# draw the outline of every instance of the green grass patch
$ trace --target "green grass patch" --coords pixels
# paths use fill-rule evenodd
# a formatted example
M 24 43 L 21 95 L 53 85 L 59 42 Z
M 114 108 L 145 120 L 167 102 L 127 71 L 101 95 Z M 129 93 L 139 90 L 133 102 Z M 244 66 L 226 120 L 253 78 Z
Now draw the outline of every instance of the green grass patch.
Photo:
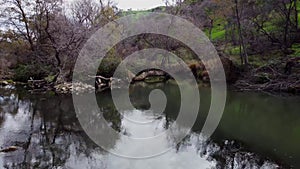
M 239 57 L 240 53 L 240 47 L 238 46 L 232 46 L 228 48 L 225 52 L 230 55 L 238 55 Z
M 298 25 L 300 25 L 300 13 L 298 13 Z M 300 9 L 298 9 L 299 10 L 300 12 Z
M 225 28 L 226 20 L 222 19 L 216 19 L 214 23 L 213 30 L 212 28 L 211 40 L 215 41 L 220 40 L 225 40 L 225 36 L 226 32 Z M 204 30 L 205 34 L 209 37 L 210 36 L 209 33 L 209 29 L 207 28 L 205 29 Z
M 224 40 L 225 39 L 225 35 L 226 31 L 224 30 L 220 30 L 222 31 L 213 31 L 212 36 L 212 40 Z
M 258 55 L 248 55 L 248 59 L 250 64 L 255 67 L 259 67 L 272 64 L 276 64 L 280 62 L 280 59 L 282 56 L 281 52 L 277 50 L 274 50 L 267 53 L 268 54 Z M 225 52 L 228 55 L 235 65 L 241 65 L 240 52 L 239 46 L 228 46 Z
M 294 44 L 291 49 L 295 52 L 290 56 L 296 57 L 300 57 L 300 44 Z

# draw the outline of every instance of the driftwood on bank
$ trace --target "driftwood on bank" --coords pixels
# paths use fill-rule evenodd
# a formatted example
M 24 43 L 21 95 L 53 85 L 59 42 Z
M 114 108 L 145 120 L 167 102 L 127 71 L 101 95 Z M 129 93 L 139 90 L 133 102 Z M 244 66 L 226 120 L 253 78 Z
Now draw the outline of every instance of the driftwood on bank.
M 94 78 L 95 80 L 95 86 L 97 89 L 101 89 L 109 87 L 110 89 L 112 86 L 112 84 L 122 84 L 122 82 L 127 81 L 132 83 L 137 82 L 143 81 L 147 83 L 156 83 L 165 81 L 169 79 L 170 77 L 167 73 L 161 70 L 153 69 L 148 69 L 141 72 L 136 75 L 133 75 L 133 73 L 129 71 L 128 72 L 128 77 L 123 77 L 123 79 L 119 79 L 112 77 L 108 78 L 100 75 L 94 76 L 87 76 L 90 78 Z
M 10 84 L 6 81 L 0 81 L 0 86 L 6 86 Z
M 43 88 L 47 85 L 48 85 L 47 81 L 45 80 L 36 80 L 30 79 L 32 80 L 28 80 L 28 86 L 33 89 L 39 89 Z
M 287 81 L 275 81 L 269 82 L 262 84 L 256 84 L 250 83 L 245 80 L 239 80 L 235 85 L 239 90 L 244 91 L 262 91 L 279 92 L 298 93 L 300 92 L 300 81 L 291 82 Z
M 118 80 L 115 78 L 111 78 L 113 77 L 107 78 L 99 75 L 95 76 L 90 76 L 90 75 L 87 77 L 94 78 L 95 80 L 95 85 L 96 89 L 110 88 L 114 80 Z
M 106 77 L 99 75 L 94 76 L 88 75 L 88 78 L 91 78 L 95 80 L 95 84 L 91 85 L 86 84 L 81 82 L 76 82 L 70 83 L 66 82 L 57 84 L 52 83 L 50 84 L 45 80 L 34 80 L 32 79 L 28 80 L 28 85 L 32 90 L 33 91 L 45 90 L 54 88 L 56 92 L 61 93 L 72 93 L 70 92 L 81 93 L 87 91 L 91 92 L 96 90 L 101 91 L 114 87 L 119 87 L 126 82 L 128 82 L 133 83 L 142 81 L 148 83 L 159 83 L 164 82 L 170 79 L 171 77 L 169 74 L 161 70 L 157 69 L 147 69 L 135 75 L 130 71 L 128 69 L 127 76 L 124 72 L 124 77 L 121 77 L 121 79 L 116 78 L 112 77 Z
M 300 78 L 298 74 L 298 71 L 300 71 L 299 66 L 298 68 L 296 67 L 298 63 L 299 59 L 288 60 L 284 67 L 280 68 L 279 69 L 277 64 L 277 66 L 267 65 L 269 66 L 263 66 L 259 68 L 253 70 L 240 80 L 237 81 L 234 86 L 239 90 L 242 91 L 259 91 L 276 92 L 299 93 L 300 93 Z M 292 61 L 295 63 L 291 64 L 291 62 Z
M 145 70 L 136 75 L 132 80 L 133 82 L 138 81 L 144 81 L 148 78 L 155 77 L 163 77 L 167 78 L 170 77 L 167 73 L 161 70 L 155 69 L 148 69 L 146 70 Z
M 18 147 L 14 146 L 9 146 L 11 147 L 7 147 L 5 148 L 0 150 L 0 153 L 6 153 L 13 152 L 18 150 Z

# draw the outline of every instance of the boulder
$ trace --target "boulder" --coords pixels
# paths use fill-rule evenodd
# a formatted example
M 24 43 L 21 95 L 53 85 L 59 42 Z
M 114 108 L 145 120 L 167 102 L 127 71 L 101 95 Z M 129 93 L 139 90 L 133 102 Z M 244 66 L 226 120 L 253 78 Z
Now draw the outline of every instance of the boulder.
M 10 84 L 6 81 L 0 81 L 0 85 L 2 86 L 6 86 Z

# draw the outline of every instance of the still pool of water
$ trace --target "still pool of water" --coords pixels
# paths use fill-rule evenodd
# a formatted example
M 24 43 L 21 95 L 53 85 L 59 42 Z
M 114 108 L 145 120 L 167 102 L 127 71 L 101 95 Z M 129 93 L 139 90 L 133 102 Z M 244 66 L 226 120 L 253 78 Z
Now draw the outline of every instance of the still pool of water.
M 9 88 L 10 89 L 0 88 L 0 148 L 6 148 L 12 146 L 16 146 L 18 150 L 6 153 L 0 153 L 0 168 L 70 168 L 81 169 L 85 168 L 116 169 L 138 169 L 143 168 L 148 169 L 191 169 L 214 168 L 300 168 L 300 128 L 299 97 L 281 97 L 258 93 L 249 93 L 229 92 L 225 109 L 222 119 L 216 131 L 208 141 L 204 141 L 200 133 L 210 105 L 210 90 L 206 88 L 200 88 L 201 104 L 198 118 L 191 132 L 184 140 L 177 144 L 169 151 L 159 156 L 143 160 L 122 158 L 111 154 L 102 149 L 90 140 L 81 127 L 75 114 L 71 95 L 30 94 L 24 90 Z M 103 113 L 105 118 L 114 129 L 125 135 L 138 135 L 142 137 L 152 136 L 165 130 L 176 120 L 180 104 L 180 94 L 176 85 L 170 84 L 159 84 L 147 85 L 140 83 L 131 86 L 130 93 L 131 101 L 136 108 L 135 110 L 124 110 L 121 115 L 115 108 L 109 91 L 98 93 L 97 98 L 99 108 Z M 154 89 L 162 89 L 167 97 L 167 104 L 164 113 L 158 116 L 147 110 L 150 106 L 148 99 L 149 93 Z M 121 135 L 120 139 L 110 140 L 111 149 L 122 148 L 128 151 L 143 151 L 143 147 L 133 146 L 126 146 Z M 136 127 L 129 122 L 128 118 L 147 120 L 152 119 L 151 125 L 142 128 Z M 173 141 L 171 139 L 165 140 L 169 143 Z

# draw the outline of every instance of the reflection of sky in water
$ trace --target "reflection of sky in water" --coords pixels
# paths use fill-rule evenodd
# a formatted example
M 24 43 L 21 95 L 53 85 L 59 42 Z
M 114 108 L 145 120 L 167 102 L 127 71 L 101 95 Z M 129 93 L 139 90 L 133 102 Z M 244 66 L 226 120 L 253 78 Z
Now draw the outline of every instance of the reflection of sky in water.
M 123 158 L 104 152 L 99 148 L 90 148 L 85 144 L 80 135 L 71 135 L 62 133 L 55 139 L 56 149 L 62 148 L 67 155 L 64 164 L 60 164 L 67 168 L 89 168 L 126 169 L 136 169 L 145 168 L 154 169 L 158 168 L 171 169 L 180 169 L 184 168 L 188 169 L 199 168 L 210 168 L 215 165 L 214 162 L 207 161 L 205 157 L 200 157 L 194 142 L 200 138 L 196 135 L 189 142 L 187 146 L 183 146 L 177 150 L 175 148 L 162 155 L 147 159 L 139 160 L 129 159 Z M 43 135 L 41 124 L 42 118 L 40 114 L 34 118 L 34 122 L 31 124 L 33 109 L 30 102 L 21 101 L 14 95 L 2 99 L 2 107 L 4 114 L 4 119 L 0 129 L 0 145 L 4 148 L 15 144 L 15 142 L 23 142 L 22 146 L 27 142 L 31 132 L 30 143 L 27 152 L 21 148 L 15 152 L 4 154 L 0 154 L 0 166 L 6 165 L 10 166 L 14 163 L 23 163 L 25 154 L 27 153 L 31 164 L 39 163 L 43 159 L 45 164 L 41 164 L 41 166 L 46 165 L 53 160 L 48 151 L 50 145 L 42 145 L 48 143 L 41 143 L 41 138 Z M 121 128 L 128 135 L 135 137 L 151 137 L 165 131 L 165 117 L 161 118 L 149 111 L 143 111 L 135 110 L 123 112 L 127 118 L 123 118 L 121 124 Z M 137 145 L 127 144 L 125 139 L 122 137 L 116 141 L 115 148 L 123 149 L 126 151 L 144 151 L 152 148 L 145 145 Z M 143 125 L 134 123 L 126 119 L 144 122 L 152 122 Z M 165 144 L 169 144 L 170 140 L 166 137 Z
M 150 111 L 145 111 L 133 110 L 131 111 L 127 111 L 123 113 L 124 117 L 127 117 L 122 119 L 122 127 L 124 131 L 128 135 L 135 138 L 143 138 L 152 137 L 157 135 L 160 134 L 165 131 L 165 117 L 158 118 L 158 116 L 152 113 L 154 112 Z
M 80 128 L 72 108 L 72 97 L 54 97 L 41 101 L 41 98 L 29 99 L 20 99 L 17 94 L 1 94 L 0 101 L 0 147 L 16 146 L 20 147 L 17 151 L 8 153 L 0 153 L 0 169 L 7 165 L 10 169 L 14 165 L 18 168 L 31 168 L 36 165 L 39 168 L 73 168 L 77 169 L 90 168 L 113 169 L 154 169 L 158 168 L 167 169 L 178 169 L 213 168 L 221 162 L 211 156 L 215 152 L 222 154 L 225 148 L 215 143 L 204 143 L 199 134 L 194 132 L 177 147 L 159 156 L 152 158 L 141 160 L 126 159 L 107 153 L 90 141 Z M 120 124 L 121 132 L 132 137 L 149 137 L 157 135 L 165 131 L 167 118 L 163 116 L 146 111 L 133 110 L 123 112 L 126 118 L 121 118 Z M 250 168 L 275 168 L 276 165 L 270 163 L 263 159 L 255 158 L 255 153 L 236 152 L 234 160 L 235 168 L 239 168 L 244 165 Z M 121 136 L 118 140 L 111 141 L 114 149 L 122 149 L 126 151 L 138 152 L 156 148 L 148 145 L 134 145 L 126 143 L 126 137 Z M 164 147 L 174 143 L 171 138 L 165 137 L 162 144 L 158 146 Z M 224 156 L 227 164 L 231 165 L 230 156 L 225 152 Z M 224 120 L 231 119 L 238 116 L 234 114 L 230 114 L 230 116 L 225 116 Z M 142 125 L 133 123 L 132 120 L 142 122 L 152 122 Z M 264 164 L 256 164 L 259 160 Z M 238 115 L 243 115 L 243 112 L 238 112 Z M 239 119 L 248 119 L 243 116 Z M 226 126 L 231 125 L 229 121 Z M 230 108 L 236 108 L 235 105 Z M 109 113 L 112 110 L 107 109 Z M 32 121 L 33 113 L 35 115 Z M 223 125 L 222 129 L 226 129 Z
M 142 169 L 140 168 L 149 169 L 155 169 L 159 168 L 168 169 L 192 169 L 207 168 L 211 168 L 215 166 L 214 162 L 208 162 L 205 158 L 201 158 L 198 152 L 196 147 L 191 145 L 182 149 L 178 152 L 174 149 L 162 155 L 153 158 L 140 160 L 130 159 L 123 158 L 115 156 L 111 154 L 105 155 L 101 155 L 101 153 L 93 152 L 88 158 L 82 154 L 75 156 L 71 156 L 66 163 L 66 167 L 75 168 L 84 168 L 87 166 L 102 166 L 108 169 Z M 72 154 L 76 154 L 75 149 L 70 146 Z M 128 147 L 126 148 L 130 149 L 133 147 Z M 140 148 L 139 151 L 143 151 Z
M 29 111 L 30 107 L 28 102 L 19 101 L 19 103 L 11 102 L 14 104 L 9 104 L 5 106 L 2 107 L 4 114 L 4 121 L 2 125 L 1 124 L 0 133 L 1 137 L 0 138 L 0 145 L 7 145 L 9 142 L 14 141 L 22 140 L 22 137 L 24 137 L 26 132 L 29 132 L 30 128 L 30 116 Z M 15 96 L 12 95 L 9 99 L 6 98 L 5 100 L 16 100 Z M 14 140 L 7 140 L 7 138 L 14 138 Z M 17 110 L 14 110 L 15 106 L 18 106 Z M 16 114 L 10 113 L 16 111 L 17 111 Z
M 162 168 L 169 169 L 167 168 L 178 169 L 189 169 L 210 168 L 215 165 L 214 164 L 210 162 L 209 162 L 205 159 L 200 157 L 197 151 L 196 147 L 190 146 L 184 149 L 177 152 L 174 149 L 164 154 L 150 159 L 140 160 L 133 160 L 121 159 L 116 157 L 112 157 L 112 160 L 122 162 L 120 163 L 111 163 L 108 165 L 112 166 L 107 168 L 122 168 L 122 166 L 127 169 L 134 168 L 138 169 L 141 168 L 147 168 L 151 169 Z
M 193 139 L 188 142 L 189 146 L 183 147 L 177 151 L 176 149 L 172 149 L 161 155 L 152 158 L 140 160 L 126 159 L 110 155 L 109 154 L 107 164 L 109 167 L 107 168 L 135 168 L 167 168 L 177 169 L 187 168 L 185 169 L 194 168 L 210 168 L 214 165 L 212 162 L 208 162 L 205 158 L 201 158 L 197 151 L 197 147 L 193 146 L 197 143 Z M 146 111 L 133 110 L 135 111 L 125 112 L 124 115 L 128 117 L 122 120 L 122 127 L 131 137 L 138 138 L 145 138 L 155 136 L 165 131 L 165 118 L 158 119 L 154 120 L 157 115 L 156 115 L 149 111 L 145 112 Z M 131 154 L 142 154 L 146 151 L 150 152 L 155 149 L 160 148 L 168 147 L 169 144 L 175 144 L 170 138 L 163 137 L 161 141 L 159 141 L 162 145 L 157 145 L 154 147 L 148 147 L 152 145 L 145 144 L 139 145 L 135 145 L 128 143 L 124 137 L 121 137 L 117 142 L 114 149 L 120 149 L 123 151 L 127 151 L 134 152 Z M 153 120 L 153 122 L 141 125 L 126 119 L 142 122 Z M 199 138 L 199 136 L 194 136 L 197 137 Z

